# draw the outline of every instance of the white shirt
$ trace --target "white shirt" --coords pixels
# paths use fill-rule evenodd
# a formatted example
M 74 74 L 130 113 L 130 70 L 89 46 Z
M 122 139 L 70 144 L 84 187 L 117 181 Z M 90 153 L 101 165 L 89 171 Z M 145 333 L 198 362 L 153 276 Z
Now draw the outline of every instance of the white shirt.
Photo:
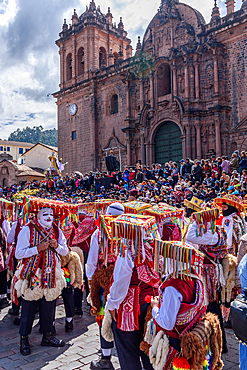
M 20 232 L 18 237 L 16 249 L 15 254 L 16 259 L 19 259 L 28 258 L 39 253 L 36 246 L 32 247 L 30 247 L 30 230 L 29 226 L 24 226 Z M 66 241 L 66 239 L 60 228 L 59 227 L 59 231 L 58 246 L 56 250 L 57 253 L 62 256 L 66 256 L 68 253 L 68 249 Z M 57 257 L 55 254 L 55 256 L 58 268 L 60 266 L 60 262 Z
M 110 291 L 107 297 L 107 301 L 108 309 L 111 310 L 117 309 L 118 311 L 120 305 L 123 301 L 127 294 L 130 285 L 134 264 L 130 255 L 128 251 L 128 255 L 126 252 L 124 257 L 118 256 L 116 262 L 113 273 L 113 283 L 110 289 Z
M 15 233 L 17 225 L 17 221 L 15 221 L 12 225 L 12 226 L 8 234 L 7 235 L 7 242 L 8 244 L 12 244 L 15 240 Z
M 182 302 L 183 297 L 182 296 L 174 287 L 168 286 L 170 287 L 166 287 L 163 293 L 163 300 L 160 309 L 158 307 L 154 307 L 152 310 L 152 315 L 155 320 L 160 327 L 167 330 L 171 330 L 174 328 L 176 321 L 177 316 Z
M 6 219 L 5 218 L 2 224 L 2 229 L 4 232 L 6 236 L 7 236 L 10 230 L 10 224 L 8 220 Z
M 92 278 L 97 268 L 99 253 L 99 244 L 98 239 L 99 229 L 97 228 L 92 235 L 91 239 L 89 252 L 87 262 L 85 267 L 86 275 L 89 280 L 92 280 Z
M 199 234 L 199 230 L 197 225 L 195 221 L 189 226 L 185 241 L 193 246 L 194 248 L 199 249 L 199 245 L 215 245 L 219 242 L 219 237 L 217 232 L 214 233 L 212 232 L 210 223 L 208 223 L 208 228 L 206 233 L 201 236 Z

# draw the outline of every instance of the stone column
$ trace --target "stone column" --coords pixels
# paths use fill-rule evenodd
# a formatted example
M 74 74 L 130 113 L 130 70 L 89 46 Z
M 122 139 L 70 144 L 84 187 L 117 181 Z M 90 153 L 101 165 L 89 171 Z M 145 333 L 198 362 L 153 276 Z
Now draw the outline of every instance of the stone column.
M 182 141 L 182 155 L 184 159 L 187 157 L 186 154 L 186 136 L 184 135 L 181 137 Z
M 194 65 L 195 69 L 195 91 L 196 99 L 199 99 L 200 98 L 200 94 L 199 79 L 199 63 L 197 62 L 196 61 Z
M 215 94 L 218 94 L 219 93 L 219 89 L 218 74 L 218 68 L 217 59 L 217 55 L 214 55 L 213 59 L 214 61 L 214 88 Z
M 60 88 L 63 89 L 64 87 L 65 78 L 66 68 L 66 64 L 65 60 L 64 55 L 65 54 L 63 45 L 62 45 L 59 51 L 60 57 Z
M 128 138 L 126 139 L 127 147 L 127 166 L 131 166 L 132 165 L 131 160 L 131 147 L 130 138 Z
M 127 81 L 126 96 L 127 112 L 127 118 L 130 117 L 130 101 L 129 86 L 129 81 Z
M 186 157 L 192 158 L 191 157 L 191 128 L 188 124 L 186 127 Z
M 199 124 L 195 126 L 196 128 L 196 144 L 197 152 L 196 157 L 197 159 L 201 159 L 202 157 L 202 152 L 201 135 L 201 128 Z
M 76 39 L 74 35 L 73 45 L 72 60 L 72 84 L 75 84 L 76 82 L 77 70 L 76 72 L 77 67 L 76 48 Z
M 144 91 L 143 82 L 140 78 L 139 82 L 140 86 L 140 111 L 142 110 L 144 103 Z
M 176 70 L 175 61 L 174 61 L 172 66 L 172 70 L 173 86 L 173 95 L 177 96 L 177 81 Z
M 142 166 L 144 164 L 146 164 L 146 156 L 145 149 L 144 138 L 144 134 L 141 134 L 140 138 L 141 140 L 141 162 Z
M 152 109 L 154 106 L 154 78 L 152 74 L 150 77 L 150 103 Z
M 221 156 L 221 141 L 220 126 L 220 122 L 217 120 L 215 123 L 215 140 L 216 152 L 216 156 Z
M 185 63 L 185 98 L 188 99 L 189 99 L 189 80 L 188 69 L 188 65 L 186 61 L 185 60 L 186 65 Z

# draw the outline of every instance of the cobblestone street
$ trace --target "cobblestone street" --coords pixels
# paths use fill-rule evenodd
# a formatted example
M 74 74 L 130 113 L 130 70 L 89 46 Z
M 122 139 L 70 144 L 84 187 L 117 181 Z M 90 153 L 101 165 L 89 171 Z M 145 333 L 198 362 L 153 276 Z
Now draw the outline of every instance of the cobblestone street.
M 70 334 L 65 333 L 64 324 L 65 326 L 65 314 L 62 301 L 58 300 L 56 312 L 56 329 L 58 338 L 66 341 L 66 346 L 60 349 L 49 347 L 41 347 L 40 343 L 43 336 L 39 333 L 38 316 L 37 314 L 32 333 L 30 336 L 31 354 L 24 358 L 19 352 L 19 340 L 18 327 L 13 324 L 14 318 L 8 314 L 9 307 L 2 310 L 0 314 L 0 370 L 10 370 L 14 369 L 29 370 L 35 370 L 39 369 L 50 370 L 56 369 L 63 370 L 81 369 L 89 370 L 91 361 L 98 358 L 99 342 L 98 327 L 95 322 L 95 318 L 90 316 L 88 306 L 84 305 L 83 308 L 84 313 L 82 317 L 75 316 L 74 321 L 74 331 Z M 233 332 L 228 329 L 227 334 L 228 345 L 229 353 L 223 356 L 225 365 L 224 370 L 238 370 L 238 344 L 234 337 Z M 120 369 L 117 356 L 113 355 L 112 360 L 115 370 Z

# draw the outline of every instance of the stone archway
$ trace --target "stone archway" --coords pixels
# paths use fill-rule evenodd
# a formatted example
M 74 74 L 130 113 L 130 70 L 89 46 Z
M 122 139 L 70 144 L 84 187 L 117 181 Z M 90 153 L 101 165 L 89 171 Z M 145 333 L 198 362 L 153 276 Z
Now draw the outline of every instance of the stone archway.
M 160 163 L 163 167 L 166 162 L 172 161 L 179 162 L 182 158 L 182 146 L 181 131 L 178 125 L 171 121 L 167 121 L 161 125 L 158 129 L 154 138 L 155 163 Z

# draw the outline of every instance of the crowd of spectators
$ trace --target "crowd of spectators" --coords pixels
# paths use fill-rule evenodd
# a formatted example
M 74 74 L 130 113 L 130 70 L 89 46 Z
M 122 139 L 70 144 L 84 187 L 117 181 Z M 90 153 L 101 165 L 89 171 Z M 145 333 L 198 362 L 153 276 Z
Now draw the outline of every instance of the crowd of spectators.
M 208 159 L 194 160 L 193 162 L 190 158 L 183 159 L 178 163 L 171 161 L 165 164 L 164 168 L 159 164 L 154 164 L 150 167 L 145 165 L 138 164 L 134 167 L 125 167 L 122 172 L 117 171 L 110 174 L 106 172 L 101 173 L 98 171 L 81 175 L 77 173 L 70 176 L 67 174 L 62 178 L 51 178 L 39 182 L 35 181 L 19 185 L 14 184 L 9 188 L 0 189 L 1 195 L 12 201 L 15 193 L 27 188 L 32 189 L 38 189 L 37 196 L 45 198 L 59 199 L 73 203 L 89 202 L 104 198 L 110 198 L 124 201 L 129 199 L 129 194 L 131 190 L 135 189 L 135 198 L 147 202 L 166 202 L 172 205 L 179 205 L 186 199 L 190 200 L 194 195 L 205 202 L 211 201 L 216 197 L 226 193 L 243 197 L 247 195 L 247 155 L 243 150 L 239 156 L 239 151 L 235 151 L 232 155 L 230 160 L 225 156 L 219 157 L 213 156 Z

